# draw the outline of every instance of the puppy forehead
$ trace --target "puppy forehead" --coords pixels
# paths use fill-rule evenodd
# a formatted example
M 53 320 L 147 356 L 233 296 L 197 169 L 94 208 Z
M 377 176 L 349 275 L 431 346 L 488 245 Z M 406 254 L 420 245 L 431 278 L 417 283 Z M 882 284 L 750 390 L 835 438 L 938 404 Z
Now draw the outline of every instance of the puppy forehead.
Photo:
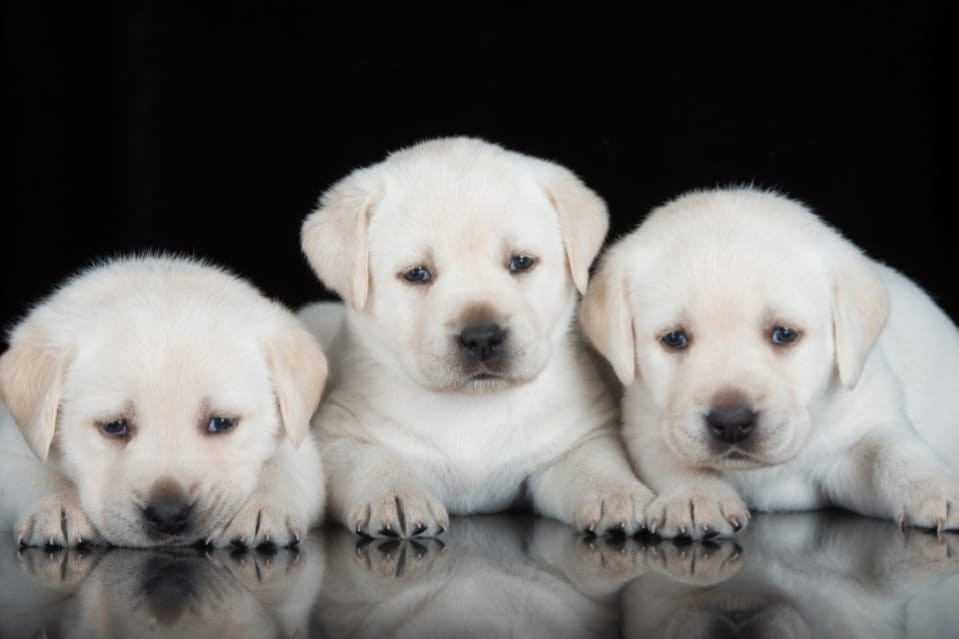
M 819 252 L 799 242 L 764 245 L 746 233 L 728 232 L 693 227 L 687 235 L 676 235 L 636 253 L 636 264 L 626 263 L 632 305 L 648 318 L 650 323 L 675 321 L 679 318 L 694 322 L 717 322 L 724 319 L 750 325 L 763 321 L 815 322 L 825 316 L 831 306 L 832 286 Z
M 123 406 L 131 402 L 140 410 L 149 406 L 166 407 L 178 406 L 190 411 L 205 402 L 213 408 L 241 410 L 262 399 L 270 388 L 268 365 L 251 339 L 235 335 L 218 335 L 210 331 L 185 335 L 167 336 L 146 332 L 117 330 L 109 340 L 93 339 L 78 347 L 73 363 L 68 370 L 64 391 L 73 404 L 97 411 Z
M 532 180 L 520 174 L 483 167 L 457 170 L 447 167 L 439 177 L 392 176 L 386 182 L 382 199 L 373 210 L 369 230 L 372 248 L 382 241 L 389 244 L 417 243 L 436 247 L 443 246 L 472 245 L 494 239 L 506 239 L 516 242 L 561 241 L 558 219 L 545 191 Z

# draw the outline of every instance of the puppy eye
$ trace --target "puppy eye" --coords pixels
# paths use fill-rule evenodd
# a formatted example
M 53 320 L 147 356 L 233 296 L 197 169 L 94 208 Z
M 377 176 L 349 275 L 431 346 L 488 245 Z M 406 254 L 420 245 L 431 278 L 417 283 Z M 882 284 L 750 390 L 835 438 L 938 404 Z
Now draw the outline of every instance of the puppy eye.
M 430 271 L 425 266 L 417 266 L 403 273 L 402 276 L 406 281 L 417 284 L 424 284 L 429 282 L 432 278 Z
M 207 433 L 214 434 L 220 434 L 233 429 L 238 421 L 236 418 L 229 418 L 216 416 L 209 419 L 206 429 Z
M 675 330 L 667 333 L 660 338 L 660 342 L 668 349 L 678 351 L 687 348 L 690 340 L 684 330 Z
M 100 431 L 105 435 L 112 438 L 122 439 L 129 436 L 129 427 L 128 422 L 124 419 L 119 419 L 108 422 L 100 422 L 98 425 Z
M 794 329 L 780 326 L 773 328 L 770 334 L 770 339 L 773 344 L 782 346 L 791 344 L 797 341 L 800 336 L 800 332 Z
M 533 257 L 526 255 L 516 255 L 511 258 L 509 265 L 510 271 L 515 273 L 528 270 L 533 267 L 536 261 Z

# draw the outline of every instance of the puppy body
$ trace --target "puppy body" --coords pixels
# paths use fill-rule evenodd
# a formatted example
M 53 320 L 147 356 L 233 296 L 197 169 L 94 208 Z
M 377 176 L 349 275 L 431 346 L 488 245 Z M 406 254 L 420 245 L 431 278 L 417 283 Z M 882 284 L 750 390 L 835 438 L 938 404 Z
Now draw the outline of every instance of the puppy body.
M 919 527 L 958 528 L 959 398 L 953 389 L 959 379 L 959 334 L 953 324 L 922 290 L 899 273 L 868 258 L 801 205 L 774 194 L 745 189 L 691 193 L 653 212 L 639 228 L 609 249 L 585 302 L 582 317 L 587 334 L 610 360 L 626 387 L 623 409 L 624 434 L 640 475 L 659 495 L 646 512 L 651 526 L 663 534 L 702 537 L 731 534 L 747 523 L 749 507 L 761 510 L 798 510 L 833 505 Z
M 633 475 L 615 430 L 616 404 L 574 328 L 578 286 L 584 286 L 589 265 L 605 234 L 607 222 L 604 204 L 565 169 L 476 140 L 459 138 L 427 142 L 391 156 L 385 162 L 349 175 L 325 195 L 323 205 L 304 223 L 304 249 L 321 279 L 347 300 L 345 310 L 326 304 L 304 308 L 299 316 L 321 336 L 345 313 L 343 328 L 329 348 L 337 374 L 315 420 L 328 477 L 331 515 L 356 533 L 385 536 L 435 534 L 448 527 L 448 513 L 494 512 L 529 500 L 538 511 L 582 528 L 638 530 L 649 492 Z M 337 249 L 366 257 L 343 270 Z
M 254 545 L 267 541 L 288 544 L 318 520 L 323 505 L 321 463 L 307 427 L 326 379 L 326 361 L 317 343 L 289 311 L 269 301 L 244 282 L 220 270 L 185 259 L 148 257 L 117 260 L 79 274 L 33 310 L 11 333 L 9 350 L 0 359 L 0 390 L 8 410 L 0 414 L 0 526 L 13 528 L 19 543 L 67 545 L 100 540 L 125 547 L 204 542 L 228 544 L 235 540 Z

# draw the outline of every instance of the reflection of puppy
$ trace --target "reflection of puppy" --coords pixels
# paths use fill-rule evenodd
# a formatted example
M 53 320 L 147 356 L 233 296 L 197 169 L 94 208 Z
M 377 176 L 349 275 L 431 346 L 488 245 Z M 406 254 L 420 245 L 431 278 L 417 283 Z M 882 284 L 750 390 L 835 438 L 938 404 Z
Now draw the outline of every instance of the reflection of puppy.
M 658 547 L 668 558 L 649 564 L 652 569 L 625 587 L 622 594 L 624 636 L 693 639 L 712 637 L 788 637 L 795 638 L 867 637 L 877 639 L 898 637 L 923 638 L 953 637 L 959 620 L 954 604 L 959 593 L 959 536 L 947 533 L 942 539 L 916 530 L 902 533 L 895 525 L 836 511 L 759 515 L 739 541 L 744 549 L 734 572 L 712 571 L 700 561 L 697 552 L 707 542 L 678 546 L 665 542 Z
M 10 414 L 0 408 L 0 528 L 13 528 L 20 543 L 68 545 L 99 540 L 128 547 L 197 542 L 291 543 L 318 520 L 322 505 L 322 477 L 318 452 L 307 429 L 326 378 L 326 362 L 319 346 L 289 311 L 265 299 L 248 284 L 220 270 L 188 260 L 158 257 L 118 260 L 81 273 L 39 305 L 12 332 L 9 349 L 0 360 L 0 390 Z
M 627 386 L 623 407 L 625 436 L 641 476 L 658 495 L 646 512 L 650 526 L 665 536 L 729 535 L 747 522 L 747 506 L 761 510 L 792 510 L 834 505 L 920 527 L 959 529 L 959 480 L 953 464 L 959 463 L 959 331 L 925 294 L 902 275 L 868 258 L 800 204 L 770 193 L 744 189 L 691 193 L 653 212 L 633 233 L 615 243 L 603 258 L 581 311 L 586 332 Z
M 18 583 L 16 592 L 5 593 L 0 586 L 0 636 L 113 637 L 308 637 L 309 614 L 322 587 L 325 566 L 322 544 L 309 535 L 298 548 L 260 551 L 198 550 L 190 548 L 134 549 L 96 549 L 91 553 L 69 548 L 52 552 L 38 548 L 20 549 L 18 566 L 3 574 L 4 580 Z
M 528 499 L 539 512 L 591 531 L 638 531 L 650 493 L 634 476 L 615 428 L 617 407 L 573 329 L 577 292 L 585 289 L 590 265 L 606 233 L 607 219 L 604 203 L 565 168 L 473 139 L 455 138 L 427 142 L 393 154 L 383 162 L 355 172 L 331 188 L 303 227 L 303 249 L 320 278 L 346 300 L 344 329 L 331 346 L 336 376 L 315 420 L 328 479 L 330 514 L 356 533 L 378 536 L 436 535 L 448 526 L 448 511 L 459 514 L 501 510 Z M 300 314 L 319 336 L 335 333 L 343 307 L 322 303 L 305 308 Z
M 462 517 L 443 539 L 359 539 L 342 530 L 331 530 L 326 538 L 327 580 L 315 610 L 313 635 L 327 637 L 387 636 L 396 637 L 616 637 L 619 620 L 617 597 L 624 584 L 642 571 L 640 544 L 622 536 L 587 537 L 552 519 L 501 515 Z

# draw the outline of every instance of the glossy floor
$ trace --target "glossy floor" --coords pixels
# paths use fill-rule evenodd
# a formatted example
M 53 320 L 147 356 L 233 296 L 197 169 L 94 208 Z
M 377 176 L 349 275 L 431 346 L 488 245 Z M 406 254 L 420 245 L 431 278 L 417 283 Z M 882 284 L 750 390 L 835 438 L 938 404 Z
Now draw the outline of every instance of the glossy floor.
M 758 515 L 736 540 L 694 544 L 618 538 L 592 539 L 554 521 L 515 514 L 455 519 L 442 540 L 364 541 L 340 529 L 315 530 L 296 550 L 255 551 L 183 549 L 150 551 L 92 549 L 88 551 L 18 550 L 7 536 L 0 543 L 0 637 L 158 637 L 231 639 L 235 637 L 456 637 L 610 637 L 943 638 L 959 637 L 959 535 L 898 530 L 894 524 L 837 513 Z

